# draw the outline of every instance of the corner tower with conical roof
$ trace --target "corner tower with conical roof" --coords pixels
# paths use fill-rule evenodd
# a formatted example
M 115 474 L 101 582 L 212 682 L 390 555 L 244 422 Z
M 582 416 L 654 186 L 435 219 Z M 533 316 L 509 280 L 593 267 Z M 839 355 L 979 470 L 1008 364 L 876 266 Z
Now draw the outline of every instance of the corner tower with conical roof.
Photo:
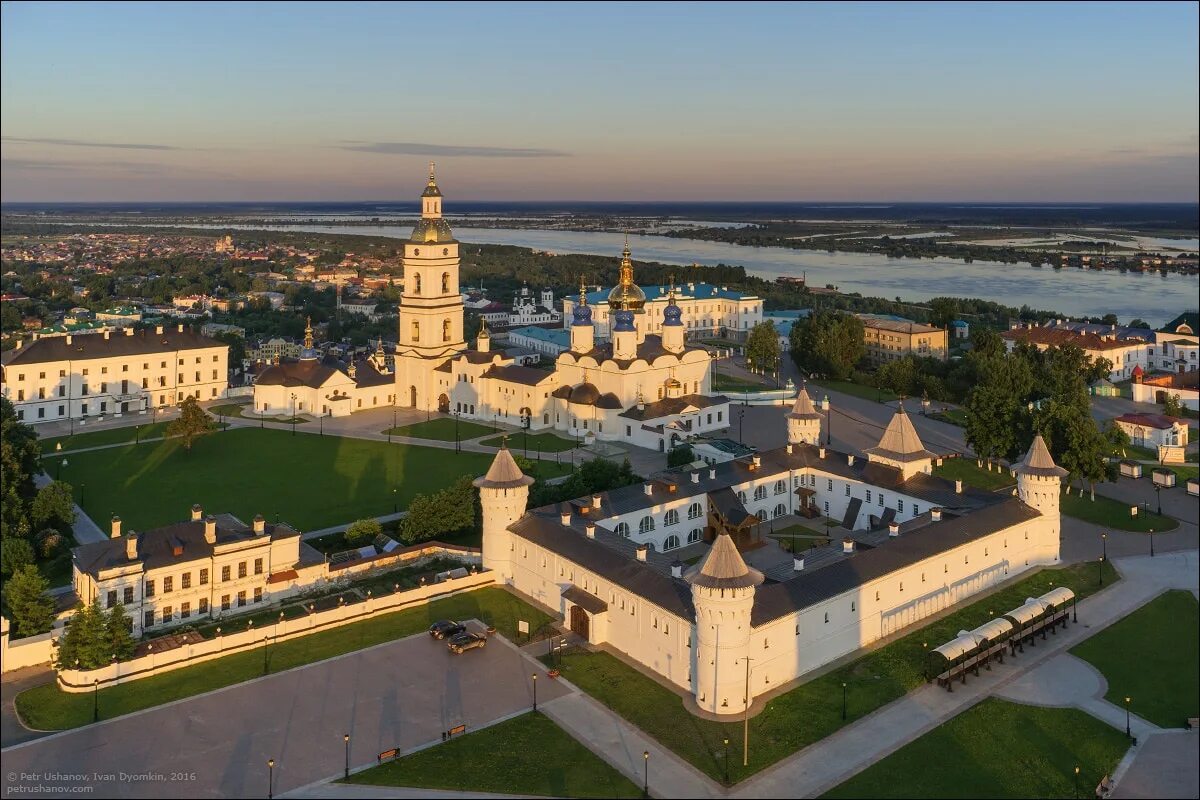
M 1061 481 L 1069 473 L 1055 463 L 1041 434 L 1035 436 L 1024 459 L 1012 469 L 1017 475 L 1018 495 L 1022 502 L 1041 513 L 1046 522 L 1045 540 L 1041 549 L 1045 557 L 1051 562 L 1059 561 L 1061 530 L 1060 503 Z
M 930 473 L 932 469 L 932 460 L 936 455 L 925 448 L 918 435 L 901 402 L 877 446 L 864 450 L 869 461 L 881 463 L 900 469 L 904 481 L 919 473 Z
M 823 416 L 815 407 L 805 387 L 802 386 L 791 410 L 786 416 L 787 423 L 788 443 L 793 445 L 804 444 L 819 446 L 821 441 Z
M 399 312 L 399 343 L 396 353 L 396 405 L 425 410 L 437 410 L 442 389 L 437 385 L 434 370 L 448 359 L 466 349 L 463 333 L 463 304 L 459 286 L 460 264 L 459 245 L 442 214 L 442 196 L 431 162 L 428 183 L 421 196 L 421 217 L 403 248 L 404 285 Z
M 764 582 L 763 574 L 747 565 L 730 536 L 722 530 L 717 536 L 704 560 L 685 574 L 684 579 L 690 584 L 696 616 L 692 671 L 695 701 L 702 710 L 717 714 L 736 714 L 744 711 L 751 699 L 746 697 L 746 658 L 750 656 L 751 617 L 756 587 Z
M 497 453 L 486 474 L 474 480 L 472 484 L 479 489 L 482 514 L 482 559 L 484 568 L 495 571 L 500 582 L 512 581 L 512 561 L 511 538 L 508 528 L 523 516 L 527 507 L 529 487 L 534 481 L 531 477 L 524 475 L 505 443 Z

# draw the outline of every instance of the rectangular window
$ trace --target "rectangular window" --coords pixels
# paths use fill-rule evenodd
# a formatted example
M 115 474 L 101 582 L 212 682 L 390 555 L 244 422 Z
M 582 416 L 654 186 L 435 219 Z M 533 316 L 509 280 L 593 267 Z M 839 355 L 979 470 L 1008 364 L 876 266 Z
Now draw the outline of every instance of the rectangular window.
M 254 574 L 259 575 L 263 573 L 263 558 L 256 558 L 254 562 Z
M 254 590 L 254 602 L 259 604 L 262 600 L 262 589 L 257 586 Z
M 208 568 L 202 568 L 199 573 L 199 584 L 204 585 L 208 584 L 209 576 L 209 572 Z
M 222 567 L 222 582 L 228 582 L 231 578 L 231 568 L 228 564 Z
M 247 563 L 243 561 L 238 563 L 238 578 L 241 579 L 247 577 Z
M 904 502 L 902 499 L 898 499 L 897 504 L 897 509 L 898 513 L 903 513 L 904 509 Z
M 833 487 L 833 483 L 832 479 L 828 479 L 827 482 L 827 489 L 828 491 L 832 491 Z
M 181 588 L 185 590 L 191 588 L 191 572 L 187 572 L 182 575 L 181 580 Z
M 149 598 L 155 596 L 155 583 L 153 579 L 147 579 L 145 583 L 145 597 Z
M 144 618 L 143 627 L 147 628 L 153 626 L 154 622 L 154 613 L 152 610 L 144 611 Z
M 117 603 L 117 590 L 109 590 L 107 593 L 107 608 L 113 608 Z
M 208 598 L 201 597 L 199 601 L 198 613 L 202 615 L 208 613 Z
M 164 606 L 162 610 L 162 622 L 165 624 L 170 622 L 173 618 L 173 608 L 170 606 Z
M 866 492 L 865 497 L 867 505 L 868 504 L 870 503 L 872 498 L 872 494 L 871 490 L 867 489 Z
M 230 595 L 227 594 L 222 596 L 221 605 L 222 610 L 225 611 L 229 610 L 231 608 L 230 599 Z
M 845 487 L 845 496 L 849 497 L 851 495 L 850 486 L 848 482 Z
M 163 579 L 163 594 L 173 591 L 173 576 L 168 576 Z
M 237 593 L 237 603 L 238 607 L 244 607 L 246 604 L 246 593 L 244 590 Z
M 132 604 L 133 600 L 133 587 L 125 587 L 123 591 L 123 600 L 124 604 Z
M 185 619 L 190 617 L 190 603 L 186 602 L 181 603 L 180 612 L 180 618 Z

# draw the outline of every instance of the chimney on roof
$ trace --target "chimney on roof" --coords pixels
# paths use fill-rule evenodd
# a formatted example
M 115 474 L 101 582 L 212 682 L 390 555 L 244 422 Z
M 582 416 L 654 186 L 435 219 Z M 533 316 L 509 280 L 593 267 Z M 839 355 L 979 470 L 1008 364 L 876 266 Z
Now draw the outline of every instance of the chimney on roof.
M 786 444 L 786 453 L 790 455 L 793 451 L 793 446 L 790 442 Z
M 646 562 L 649 548 L 647 544 L 638 544 L 636 551 L 636 559 L 641 562 Z
M 22 345 L 23 341 L 21 338 L 17 338 L 15 342 L 14 349 L 20 349 Z
M 66 343 L 67 345 L 71 345 L 73 340 L 73 336 L 71 334 L 67 334 L 65 337 Z
M 265 533 L 265 518 L 260 514 L 256 514 L 252 523 L 253 532 L 257 535 L 261 535 Z
M 653 491 L 653 484 L 648 482 L 644 484 L 644 492 L 646 496 L 651 496 Z
M 134 334 L 134 329 L 131 327 L 126 327 L 124 330 L 124 335 L 127 336 L 133 336 Z
M 716 469 L 714 468 L 710 468 L 709 471 L 709 479 L 715 479 L 716 477 Z
M 135 532 L 132 531 L 125 536 L 125 546 L 127 560 L 133 561 L 137 560 L 138 536 Z
M 191 521 L 200 521 L 203 517 L 203 513 L 202 508 L 200 504 L 194 504 L 191 509 Z
M 184 329 L 184 326 L 181 322 L 177 327 L 177 332 L 182 333 Z
M 824 459 L 826 456 L 826 448 L 822 446 L 818 448 L 819 458 Z
M 216 543 L 216 523 L 215 519 L 211 514 L 204 518 L 204 533 L 205 541 L 210 545 Z
M 162 325 L 158 325 L 155 329 L 156 335 L 162 335 L 164 331 L 164 327 Z
M 754 455 L 752 458 L 752 467 L 757 470 L 761 465 L 761 457 L 758 455 Z
M 114 539 L 121 537 L 121 528 L 122 524 L 119 516 L 114 515 L 111 519 L 111 528 L 110 537 Z
M 796 572 L 802 571 L 805 565 L 805 561 L 803 557 L 794 556 L 793 561 L 793 570 Z
M 599 510 L 602 504 L 602 496 L 597 493 L 592 495 L 591 506 L 592 510 Z
M 934 522 L 940 522 L 942 519 L 943 509 L 936 507 L 931 509 L 931 520 Z
M 893 521 L 888 524 L 888 535 L 893 538 L 900 536 L 900 527 L 898 522 Z
M 955 491 L 958 495 L 963 493 L 963 482 L 960 478 L 959 480 L 955 480 Z
M 694 484 L 699 484 L 699 471 L 694 471 L 690 473 L 691 482 Z
M 596 527 L 594 523 L 589 522 L 585 527 L 585 532 L 586 536 L 590 539 L 594 539 L 595 535 Z
M 843 541 L 843 553 L 848 554 L 855 552 L 855 541 L 849 538 L 845 538 Z
M 683 562 L 676 560 L 671 565 L 671 576 L 674 578 L 681 578 L 683 571 Z
M 847 463 L 849 466 L 853 466 L 855 461 L 855 457 L 851 454 L 847 454 Z
M 562 525 L 567 526 L 571 525 L 571 513 L 569 509 L 565 508 L 560 511 L 560 520 Z
M 110 331 L 106 329 L 103 332 L 103 337 L 106 341 L 110 339 Z

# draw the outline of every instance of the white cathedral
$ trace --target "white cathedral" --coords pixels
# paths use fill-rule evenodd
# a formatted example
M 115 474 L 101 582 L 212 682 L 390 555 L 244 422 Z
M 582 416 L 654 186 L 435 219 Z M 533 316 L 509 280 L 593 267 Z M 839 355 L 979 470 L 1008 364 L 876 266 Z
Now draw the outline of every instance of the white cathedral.
M 803 388 L 787 418 L 788 445 L 715 466 L 653 475 L 646 482 L 542 508 L 527 509 L 530 483 L 506 448 L 499 451 L 486 475 L 477 479 L 483 516 L 482 565 L 496 573 L 496 581 L 557 612 L 574 633 L 593 644 L 606 643 L 689 695 L 703 712 L 741 714 L 755 698 L 1033 567 L 1058 563 L 1060 540 L 1059 491 L 1065 471 L 1055 465 L 1040 435 L 1015 470 L 1019 487 L 1011 496 L 978 490 L 931 475 L 934 454 L 925 449 L 902 407 L 877 445 L 858 457 L 820 445 L 822 419 Z M 782 557 L 756 530 L 764 521 L 787 515 L 811 516 L 811 511 L 843 520 L 833 541 Z M 707 555 L 689 569 L 670 552 L 685 542 L 711 542 Z
M 598 341 L 590 307 L 585 302 L 572 308 L 569 349 L 559 355 L 552 371 L 518 365 L 515 359 L 491 348 L 491 337 L 484 326 L 472 350 L 464 340 L 464 307 L 460 289 L 460 247 L 442 213 L 442 195 L 431 165 L 428 183 L 421 196 L 421 217 L 403 248 L 404 287 L 399 312 L 399 342 L 394 357 L 394 380 L 384 393 L 374 368 L 377 358 L 355 370 L 364 377 L 358 381 L 347 366 L 323 362 L 308 348 L 298 361 L 281 362 L 264 371 L 255 386 L 254 411 L 265 414 L 302 412 L 341 415 L 385 404 L 543 430 L 551 429 L 586 440 L 621 441 L 664 451 L 691 435 L 718 430 L 729 426 L 729 403 L 725 397 L 711 395 L 711 358 L 705 350 L 687 347 L 682 311 L 672 298 L 664 310 L 660 334 L 648 334 L 644 311 L 646 295 L 634 282 L 629 247 L 623 253 L 619 281 L 607 297 L 612 323 L 610 340 Z

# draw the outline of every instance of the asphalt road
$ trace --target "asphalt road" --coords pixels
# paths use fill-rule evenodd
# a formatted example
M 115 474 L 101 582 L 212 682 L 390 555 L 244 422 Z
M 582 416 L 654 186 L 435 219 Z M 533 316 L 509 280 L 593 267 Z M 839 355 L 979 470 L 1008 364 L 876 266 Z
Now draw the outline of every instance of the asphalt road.
M 374 763 L 379 752 L 398 746 L 402 751 L 441 739 L 441 732 L 463 723 L 470 730 L 531 707 L 531 662 L 503 639 L 493 639 L 486 648 L 455 656 L 425 633 L 168 705 L 3 749 L 4 797 L 72 793 L 87 784 L 93 797 L 259 797 L 268 795 L 268 759 L 275 759 L 274 790 L 277 795 L 341 773 L 345 763 L 343 734 L 351 734 L 350 768 Z M 566 690 L 539 671 L 538 702 L 566 694 Z

